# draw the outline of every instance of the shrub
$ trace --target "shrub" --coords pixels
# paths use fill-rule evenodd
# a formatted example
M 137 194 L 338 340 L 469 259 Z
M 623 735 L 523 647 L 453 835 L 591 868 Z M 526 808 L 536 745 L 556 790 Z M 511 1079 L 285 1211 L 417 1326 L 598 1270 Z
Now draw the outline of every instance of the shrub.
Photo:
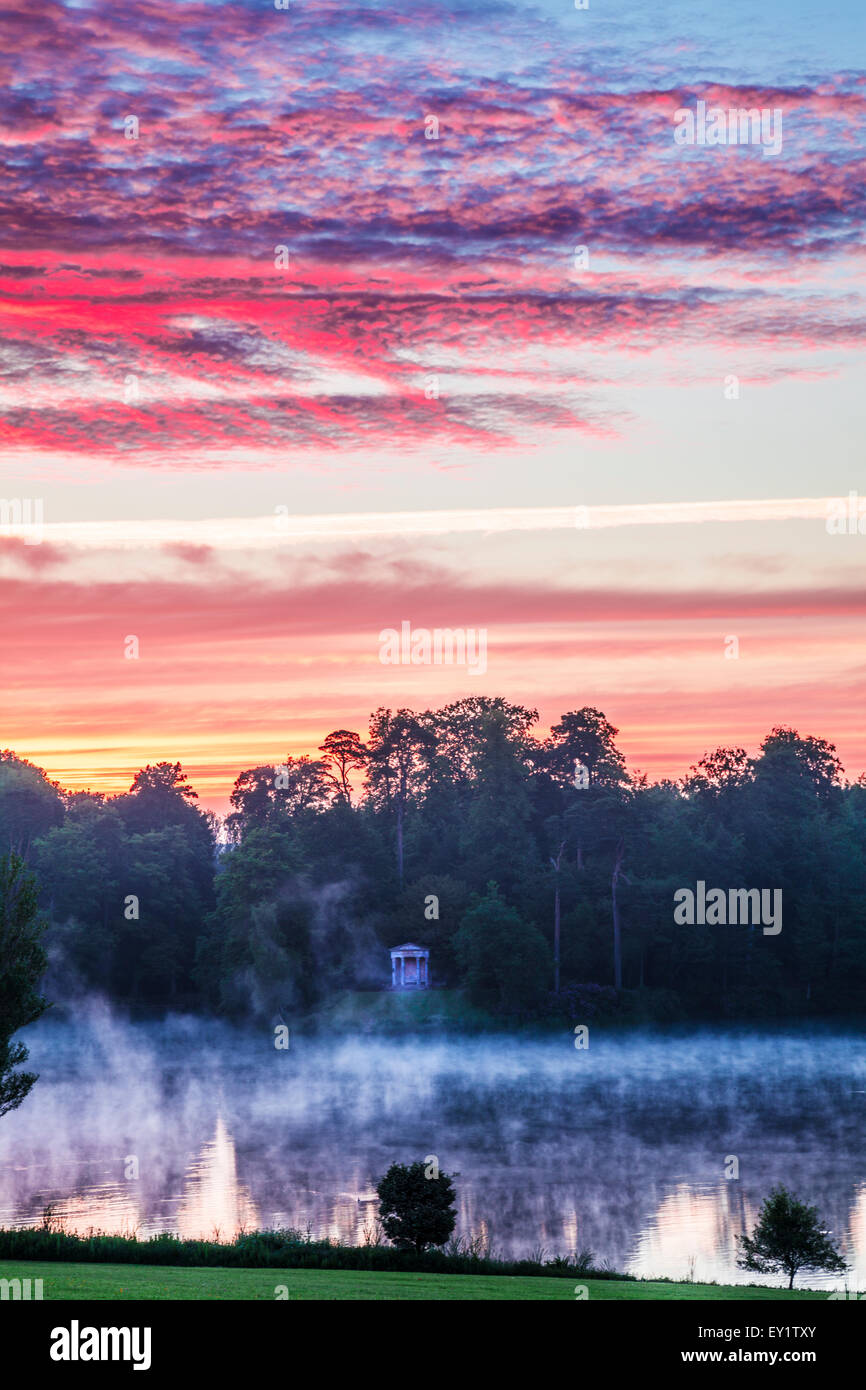
M 0 1230 L 0 1260 L 74 1262 L 197 1267 L 327 1268 L 435 1273 L 573 1277 L 575 1265 L 555 1262 L 546 1266 L 539 1260 L 502 1260 L 478 1253 L 482 1246 L 470 1239 L 461 1247 L 459 1242 L 446 1253 L 440 1249 L 417 1251 L 382 1245 L 346 1246 L 331 1240 L 316 1241 L 296 1230 L 243 1233 L 233 1241 L 183 1240 L 170 1233 L 144 1239 L 93 1231 L 83 1236 L 68 1233 L 55 1226 Z M 578 1268 L 587 1278 L 624 1280 L 633 1278 L 613 1271 L 584 1268 L 578 1255 Z
M 392 1164 L 377 1186 L 380 1201 L 379 1212 L 385 1234 L 398 1249 L 410 1249 L 420 1254 L 430 1246 L 443 1246 L 453 1232 L 456 1223 L 455 1194 L 450 1177 L 443 1173 L 431 1174 L 428 1170 L 431 1165 L 416 1161 L 410 1165 Z

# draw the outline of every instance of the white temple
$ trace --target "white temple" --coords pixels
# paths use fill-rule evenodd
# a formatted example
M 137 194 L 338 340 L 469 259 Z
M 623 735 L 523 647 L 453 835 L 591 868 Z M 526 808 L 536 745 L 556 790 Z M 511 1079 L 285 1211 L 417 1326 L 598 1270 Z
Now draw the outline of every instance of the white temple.
M 429 974 L 428 970 L 429 950 L 413 943 L 407 943 L 391 949 L 392 987 L 396 989 L 411 988 L 429 988 Z

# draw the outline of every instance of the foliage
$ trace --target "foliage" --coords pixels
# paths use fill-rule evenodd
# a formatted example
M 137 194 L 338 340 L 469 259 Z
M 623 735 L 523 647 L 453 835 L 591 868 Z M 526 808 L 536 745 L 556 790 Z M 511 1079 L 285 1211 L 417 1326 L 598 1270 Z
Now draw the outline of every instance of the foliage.
M 49 1006 L 37 990 L 47 962 L 41 938 L 45 927 L 38 914 L 36 878 L 26 868 L 20 856 L 10 853 L 0 857 L 0 1116 L 20 1106 L 37 1079 L 37 1074 L 15 1070 L 28 1059 L 28 1049 L 19 1041 L 13 1041 L 14 1035 L 22 1028 L 39 1019 Z
M 847 1264 L 829 1240 L 829 1233 L 821 1226 L 816 1209 L 799 1201 L 782 1186 L 778 1186 L 765 1200 L 752 1236 L 739 1236 L 740 1255 L 737 1262 L 742 1269 L 760 1273 L 783 1273 L 789 1276 L 788 1288 L 792 1288 L 795 1276 L 801 1270 L 844 1272 Z
M 550 952 L 544 938 L 536 928 L 522 921 L 520 915 L 501 898 L 496 883 L 490 882 L 485 897 L 477 899 L 464 917 L 454 942 L 461 975 L 473 1003 L 507 1015 L 525 1007 L 536 1008 L 542 999 L 550 973 Z
M 314 756 L 241 771 L 219 844 L 213 817 L 201 811 L 180 764 L 164 761 L 144 767 L 122 797 L 62 793 L 41 771 L 8 751 L 0 754 L 0 842 L 18 849 L 38 874 L 53 952 L 83 988 L 99 988 L 114 998 L 233 1012 L 309 1009 L 348 989 L 389 987 L 388 947 L 412 938 L 429 947 L 433 984 L 465 990 L 473 1003 L 503 1020 L 568 1019 L 585 1005 L 598 1016 L 719 1019 L 856 1013 L 866 988 L 866 778 L 846 785 L 835 749 L 826 740 L 777 725 L 753 757 L 737 746 L 708 750 L 678 784 L 630 775 L 616 743 L 617 730 L 595 706 L 563 712 L 546 738 L 536 737 L 537 712 L 499 697 L 472 696 L 433 710 L 376 709 L 365 737 L 342 727 L 326 735 Z M 784 930 L 771 938 L 754 925 L 682 926 L 673 921 L 673 894 L 702 880 L 710 887 L 781 889 Z M 558 940 L 560 969 L 557 995 L 553 957 Z M 588 769 L 584 786 L 575 777 L 575 763 Z M 139 900 L 138 917 L 127 911 L 130 895 Z
M 418 1255 L 429 1247 L 444 1245 L 453 1232 L 456 1223 L 455 1194 L 451 1178 L 447 1174 L 429 1171 L 430 1165 L 419 1161 L 408 1165 L 392 1164 L 378 1184 L 379 1214 L 385 1235 L 398 1249 L 415 1251 Z
M 25 856 L 34 840 L 62 821 L 63 815 L 62 795 L 57 785 L 49 780 L 44 772 L 26 760 L 18 758 L 11 750 L 1 750 L 0 755 L 0 853 L 12 849 Z

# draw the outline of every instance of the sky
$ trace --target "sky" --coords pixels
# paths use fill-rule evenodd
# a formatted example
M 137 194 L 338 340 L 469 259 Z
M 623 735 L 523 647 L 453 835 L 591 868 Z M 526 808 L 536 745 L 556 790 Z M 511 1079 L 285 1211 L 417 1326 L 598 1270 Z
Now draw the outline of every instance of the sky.
M 3 634 L 1 742 L 70 787 L 122 792 L 145 762 L 181 760 L 204 803 L 222 811 L 239 770 L 315 751 L 332 728 L 365 729 L 375 707 L 426 709 L 468 695 L 499 695 L 537 709 L 541 734 L 567 710 L 595 705 L 614 723 L 631 769 L 676 777 L 718 744 L 756 749 L 778 723 L 833 741 L 851 778 L 864 771 L 866 479 L 863 463 L 863 245 L 866 18 L 859 3 L 621 3 L 333 3 L 31 2 L 0 12 L 0 614 Z M 382 663 L 380 633 L 402 625 L 486 632 L 487 668 Z M 674 137 L 702 101 L 707 111 L 763 110 L 781 142 L 686 144 Z M 839 497 L 855 523 L 827 529 Z

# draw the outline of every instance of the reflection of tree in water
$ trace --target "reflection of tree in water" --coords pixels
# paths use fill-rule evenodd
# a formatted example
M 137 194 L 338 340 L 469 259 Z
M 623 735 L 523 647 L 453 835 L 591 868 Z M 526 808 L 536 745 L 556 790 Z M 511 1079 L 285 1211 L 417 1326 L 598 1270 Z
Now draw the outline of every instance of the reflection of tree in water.
M 114 1183 L 87 1186 L 84 1191 L 46 1203 L 38 1213 L 34 1209 L 27 1224 L 49 1224 L 54 1228 L 70 1234 L 85 1236 L 101 1232 L 131 1236 L 140 1234 L 141 1222 L 140 1211 L 136 1196 L 128 1187 Z
M 255 1207 L 248 1190 L 238 1182 L 235 1146 L 221 1116 L 218 1116 L 213 1140 L 204 1145 L 198 1159 L 189 1169 L 185 1193 L 178 1210 L 178 1227 L 181 1237 L 189 1239 L 213 1237 L 216 1231 L 223 1240 L 233 1239 L 242 1229 L 255 1230 L 259 1223 Z

